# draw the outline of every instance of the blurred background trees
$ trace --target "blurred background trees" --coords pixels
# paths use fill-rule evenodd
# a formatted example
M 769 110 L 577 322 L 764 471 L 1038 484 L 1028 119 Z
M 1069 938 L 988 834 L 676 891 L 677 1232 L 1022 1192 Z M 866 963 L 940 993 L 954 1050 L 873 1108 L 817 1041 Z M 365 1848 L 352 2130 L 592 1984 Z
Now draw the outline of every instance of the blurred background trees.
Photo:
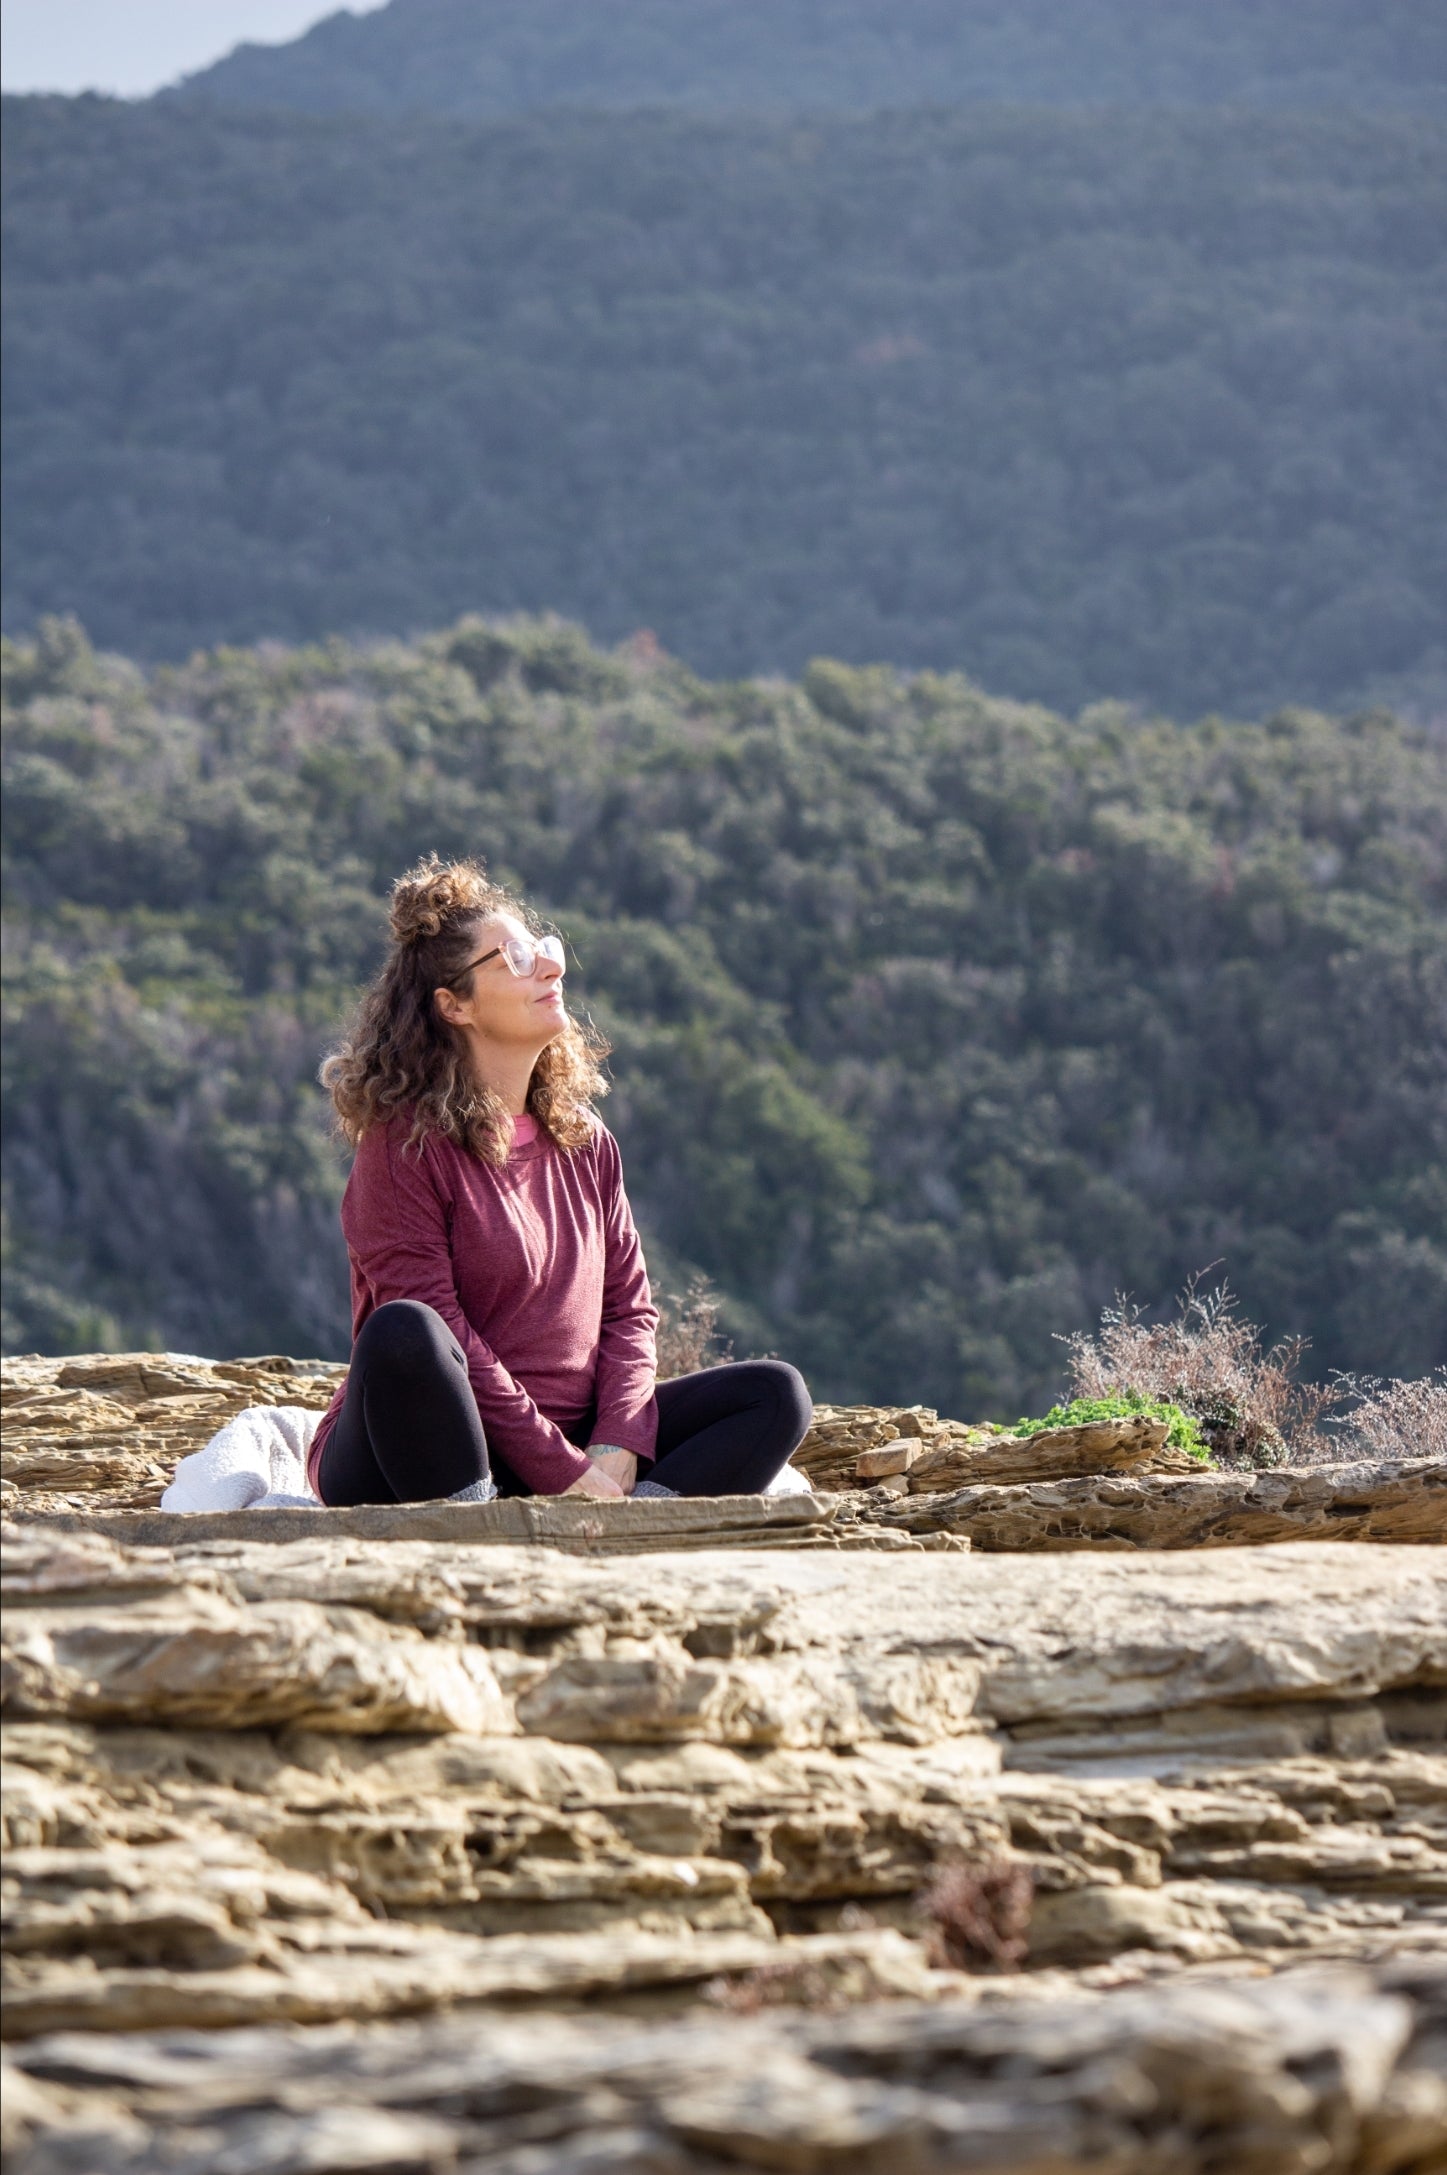
M 551 107 L 630 109 L 668 105 L 708 111 L 865 110 L 890 105 L 1005 103 L 1052 106 L 1129 105 L 1438 109 L 1447 68 L 1447 21 L 1426 0 L 1196 0 L 1027 0 L 704 0 L 486 0 L 396 0 L 361 16 L 339 9 L 286 47 L 245 45 L 188 81 L 178 95 L 208 103 L 323 113 L 426 110 L 478 117 Z
M 1088 1328 L 1118 1288 L 1153 1302 L 1217 1259 L 1267 1332 L 1311 1335 L 1310 1365 L 1415 1375 L 1447 1358 L 1447 786 L 1439 743 L 1384 713 L 1179 726 L 1117 704 L 1072 719 L 988 696 L 963 677 L 814 662 L 801 681 L 707 683 L 645 642 L 604 653 L 559 621 L 471 621 L 411 643 L 220 651 L 147 674 L 51 621 L 34 643 L 6 644 L 7 1344 L 12 1349 L 113 1342 L 345 1355 L 346 1271 L 334 1214 L 345 1163 L 329 1139 L 314 1066 L 381 947 L 387 883 L 420 851 L 476 852 L 555 915 L 571 942 L 570 997 L 615 1039 L 613 1124 L 660 1282 L 713 1279 L 734 1349 L 787 1352 L 824 1396 L 926 1401 L 965 1418 L 1044 1408 L 1066 1374 L 1058 1333 Z
M 1151 1305 L 1218 1260 L 1267 1336 L 1311 1335 L 1310 1366 L 1409 1376 L 1447 1358 L 1443 718 L 1447 716 L 1447 11 L 1414 0 L 487 0 L 397 0 L 274 49 L 247 48 L 154 100 L 10 99 L 5 112 L 6 1138 L 6 1344 L 345 1351 L 345 1280 L 317 1059 L 379 951 L 386 884 L 423 848 L 481 853 L 557 915 L 574 945 L 573 989 L 617 1041 L 615 1123 L 664 1288 L 713 1279 L 735 1350 L 787 1349 L 827 1396 L 923 1399 L 964 1417 L 1041 1409 L 1064 1383 L 1065 1347 L 1123 1287 Z
M 1040 111 L 976 105 L 790 120 L 550 111 L 488 121 L 219 110 L 194 98 L 126 105 L 94 99 L 10 101 L 6 115 L 7 406 L 4 619 L 12 633 L 72 610 L 103 643 L 154 660 L 214 642 L 409 632 L 476 610 L 562 610 L 611 643 L 642 625 L 709 675 L 801 670 L 813 655 L 970 671 L 985 686 L 1071 710 L 1105 694 L 1192 716 L 1215 707 L 1258 716 L 1285 702 L 1447 709 L 1447 428 L 1441 341 L 1447 294 L 1447 144 L 1440 119 L 1407 113 Z

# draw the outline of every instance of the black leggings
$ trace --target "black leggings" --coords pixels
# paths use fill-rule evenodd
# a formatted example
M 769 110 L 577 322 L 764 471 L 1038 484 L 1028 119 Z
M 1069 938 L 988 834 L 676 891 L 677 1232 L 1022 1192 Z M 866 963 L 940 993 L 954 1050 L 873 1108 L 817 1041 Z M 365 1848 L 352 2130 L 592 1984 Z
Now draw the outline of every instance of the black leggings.
M 394 1301 L 369 1316 L 354 1345 L 345 1400 L 321 1457 L 318 1479 L 322 1500 L 331 1507 L 446 1498 L 491 1475 L 502 1496 L 532 1493 L 499 1456 L 490 1456 L 460 1346 L 437 1312 L 419 1301 Z M 659 1419 L 656 1463 L 639 1462 L 639 1478 L 654 1478 L 680 1495 L 704 1496 L 761 1492 L 786 1463 L 809 1427 L 813 1409 L 802 1378 L 794 1367 L 773 1359 L 723 1365 L 657 1384 Z

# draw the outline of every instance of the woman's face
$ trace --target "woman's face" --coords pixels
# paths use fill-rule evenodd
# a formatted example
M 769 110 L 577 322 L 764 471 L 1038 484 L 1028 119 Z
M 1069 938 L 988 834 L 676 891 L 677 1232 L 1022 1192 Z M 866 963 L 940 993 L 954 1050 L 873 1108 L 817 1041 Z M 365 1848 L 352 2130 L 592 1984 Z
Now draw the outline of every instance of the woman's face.
M 481 961 L 450 990 L 438 990 L 435 1000 L 440 1014 L 449 1024 L 499 1047 L 542 1049 L 563 1029 L 565 1018 L 562 986 L 564 967 L 537 954 L 530 974 L 517 974 L 501 947 L 520 941 L 531 953 L 535 940 L 517 917 L 505 913 L 479 920 L 474 928 L 471 955 Z

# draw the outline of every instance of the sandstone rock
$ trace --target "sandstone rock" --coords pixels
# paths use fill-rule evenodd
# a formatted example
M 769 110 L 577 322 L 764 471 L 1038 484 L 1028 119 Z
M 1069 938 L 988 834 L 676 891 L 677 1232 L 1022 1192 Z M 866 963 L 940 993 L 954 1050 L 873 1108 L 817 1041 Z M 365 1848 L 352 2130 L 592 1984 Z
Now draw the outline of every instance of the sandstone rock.
M 1188 1473 L 1201 1469 L 1187 1453 L 1166 1446 L 1168 1423 L 1144 1415 L 1044 1430 L 1027 1437 L 1004 1435 L 946 1441 L 925 1452 L 909 1470 L 910 1494 L 949 1493 L 967 1484 L 1007 1485 L 1149 1469 Z
M 1210 1961 L 1238 1954 L 1241 1948 L 1216 1897 L 1193 1892 L 1181 1884 L 1145 1888 L 1119 1884 L 1086 1885 L 1037 1895 L 1030 1928 L 1031 1954 L 1041 1964 L 1060 1958 L 1076 1963 L 1104 1960 L 1125 1951 L 1161 1950 L 1190 1961 Z
M 1186 1453 L 1166 1447 L 1167 1422 L 1138 1416 L 1046 1430 L 1025 1438 L 942 1419 L 930 1408 L 834 1407 L 818 1407 L 811 1430 L 793 1460 L 818 1489 L 840 1489 L 908 1471 L 911 1493 L 952 1491 L 967 1483 L 1022 1483 L 1089 1474 L 1147 1469 L 1189 1472 L 1200 1469 Z
M 12 2031 L 72 2023 L 316 2019 L 759 1971 L 802 1939 L 848 1934 L 853 1968 L 878 1975 L 900 1935 L 921 1974 L 919 1895 L 937 1864 L 1015 1856 L 1037 1881 L 1037 1964 L 1087 1968 L 1132 1948 L 1173 1960 L 1376 1952 L 1441 1936 L 1444 1761 L 1389 1745 L 1380 1699 L 1429 1696 L 1447 1661 L 1443 1586 L 1431 1551 L 1350 1547 L 1060 1559 L 1043 1583 L 1031 1558 L 865 1559 L 804 1553 L 658 1555 L 643 1582 L 630 1565 L 551 1552 L 414 1541 L 195 1542 L 173 1551 L 125 1549 L 105 1536 L 27 1526 L 12 1538 L 6 1628 L 12 1655 L 5 1800 Z M 578 1942 L 613 1938 L 635 1977 L 613 1978 Z M 1211 1787 L 1211 1758 L 1238 1763 L 1229 1792 Z M 877 1926 L 846 1930 L 862 1906 Z
M 16 1697 L 74 1713 L 105 1693 L 95 1672 L 80 1682 L 92 1637 L 101 1663 L 113 1645 L 122 1684 L 129 1622 L 178 1633 L 194 1623 L 200 1656 L 213 1638 L 280 1637 L 292 1625 L 299 1650 L 324 1626 L 295 1610 L 322 1611 L 333 1636 L 365 1643 L 382 1666 L 476 1686 L 483 1655 L 415 1628 L 425 1618 L 439 1634 L 466 1630 L 499 1655 L 523 1638 L 540 1683 L 559 1658 L 610 1653 L 630 1670 L 663 1658 L 674 1670 L 720 1655 L 753 1658 L 757 1683 L 797 1684 L 801 1655 L 822 1686 L 830 1668 L 852 1674 L 861 1715 L 898 1714 L 906 1683 L 935 1716 L 943 1681 L 957 1721 L 979 1685 L 978 1711 L 1008 1727 L 1166 1715 L 1181 1708 L 1362 1701 L 1391 1688 L 1447 1683 L 1447 1588 L 1435 1550 L 1309 1544 L 1274 1551 L 1067 1557 L 1043 1580 L 1030 1557 L 871 1559 L 804 1554 L 657 1557 L 644 1584 L 625 1562 L 430 1543 L 308 1540 L 251 1551 L 240 1579 L 234 1549 L 204 1540 L 166 1554 L 29 1526 L 12 1539 L 18 1575 L 10 1632 L 22 1664 Z M 76 1666 L 50 1693 L 30 1691 L 23 1664 L 32 1639 L 44 1636 Z M 336 1712 L 369 1729 L 370 1696 L 341 1675 L 331 1685 Z M 157 1661 L 157 1713 L 192 1694 Z M 245 1703 L 259 1687 L 225 1717 L 226 1726 L 254 1726 Z M 405 1711 L 441 1713 L 430 1693 Z M 115 1696 L 139 1703 L 149 1679 Z M 675 1645 L 639 1652 L 662 1635 Z
M 103 1508 L 83 1513 L 70 1504 L 44 1515 L 47 1526 L 105 1534 L 132 1545 L 165 1547 L 194 1540 L 291 1541 L 317 1536 L 390 1542 L 402 1539 L 548 1548 L 594 1557 L 669 1552 L 679 1549 L 783 1548 L 868 1549 L 877 1554 L 965 1553 L 969 1538 L 945 1532 L 912 1533 L 863 1522 L 853 1501 L 815 1496 L 750 1497 L 603 1502 L 582 1498 L 514 1498 L 475 1504 L 435 1503 L 328 1510 L 284 1507 L 228 1512 L 176 1514 L 145 1508 Z
M 1307 1539 L 1439 1543 L 1447 1539 L 1447 1465 L 1425 1458 L 1255 1473 L 1117 1474 L 1014 1486 L 975 1486 L 899 1499 L 894 1475 L 852 1494 L 609 1504 L 570 1499 L 518 1499 L 478 1505 L 432 1504 L 330 1511 L 276 1509 L 177 1516 L 152 1509 L 104 1509 L 83 1513 L 68 1504 L 46 1522 L 70 1530 L 101 1532 L 132 1544 L 168 1546 L 192 1540 L 293 1541 L 312 1533 L 350 1539 L 464 1541 L 509 1546 L 528 1543 L 594 1556 L 740 1547 L 837 1550 L 1030 1552 L 1042 1550 L 1225 1547 Z
M 7 1714 L 123 1720 L 147 1717 L 178 1724 L 248 1728 L 277 1724 L 359 1733 L 419 1729 L 487 1731 L 513 1727 L 512 1712 L 483 1653 L 429 1641 L 415 1629 L 383 1625 L 369 1615 L 303 1601 L 243 1604 L 212 1571 L 186 1582 L 164 1559 L 141 1559 L 101 1542 L 82 1549 L 67 1539 L 46 1563 L 33 1536 L 20 1541 L 20 1573 L 4 1596 L 10 1605 L 0 1637 L 0 1685 Z
M 903 1440 L 932 1448 L 952 1423 L 942 1422 L 932 1409 L 919 1406 L 907 1408 L 862 1406 L 838 1407 L 822 1404 L 814 1407 L 812 1424 L 792 1461 L 819 1489 L 835 1489 L 852 1485 L 860 1455 Z
M 853 1475 L 856 1480 L 868 1482 L 906 1473 L 922 1454 L 922 1446 L 918 1440 L 913 1441 L 897 1438 L 878 1447 L 864 1452 L 854 1461 Z
M 624 1519 L 669 1512 L 646 1570 L 580 1526 L 581 1503 L 534 1506 L 505 1539 L 471 1507 L 167 1520 L 142 1509 L 7 1532 L 3 1918 L 7 2029 L 18 2041 L 21 2175 L 104 2175 L 108 2168 L 551 2168 L 761 2165 L 916 2167 L 1330 2168 L 1406 2173 L 1439 2116 L 1429 2067 L 1365 2054 L 1350 2078 L 1329 2019 L 1348 1998 L 1369 2018 L 1362 2046 L 1399 2044 L 1409 2012 L 1364 1980 L 1335 1979 L 1314 2003 L 1201 1973 L 1276 1973 L 1305 1957 L 1358 1958 L 1379 1973 L 1447 1949 L 1447 1764 L 1447 1587 L 1438 1550 L 1365 1544 L 1035 1556 L 779 1546 L 860 1523 L 862 1496 L 722 1506 L 617 1505 Z M 945 1866 L 1023 1868 L 1035 1888 L 1028 1970 L 933 1969 L 923 1891 Z M 767 1545 L 697 1547 L 701 1511 L 735 1524 Z M 895 2007 L 870 2018 L 807 2014 L 889 1996 Z M 559 2013 L 583 2003 L 644 2012 L 637 2023 Z M 1116 1982 L 1150 1987 L 1134 2008 L 1104 1999 Z M 138 1523 L 166 1546 L 126 1546 Z
M 480 1505 L 410 1505 L 400 1516 L 415 1538 L 534 1543 L 591 1553 L 649 1553 L 681 1547 L 809 1547 L 882 1551 L 1035 1549 L 1220 1546 L 1298 1538 L 1440 1541 L 1447 1539 L 1447 1469 L 1440 1460 L 1387 1460 L 1263 1473 L 1202 1471 L 1183 1453 L 1166 1448 L 1161 1422 L 1138 1417 L 1015 1438 L 941 1419 L 929 1407 L 820 1407 L 795 1462 L 827 1496 L 614 1505 L 543 1499 Z M 324 1515 L 332 1533 L 385 1539 L 402 1529 L 397 1511 L 220 1513 L 176 1523 L 154 1509 L 177 1461 L 248 1404 L 278 1401 L 321 1409 L 343 1370 L 334 1364 L 281 1358 L 212 1362 L 188 1356 L 135 1354 L 3 1362 L 6 1444 L 0 1456 L 0 1492 L 12 1508 L 95 1526 L 99 1512 L 117 1539 L 166 1546 L 179 1535 L 274 1539 L 299 1537 L 308 1519 Z
M 824 1654 L 737 1662 L 695 1661 L 683 1647 L 631 1654 L 616 1647 L 605 1657 L 568 1659 L 557 1666 L 519 1700 L 518 1717 L 524 1729 L 566 1740 L 644 1742 L 695 1737 L 732 1745 L 852 1745 L 875 1737 L 925 1744 L 971 1727 L 980 1669 L 973 1659 L 854 1654 L 842 1660 Z

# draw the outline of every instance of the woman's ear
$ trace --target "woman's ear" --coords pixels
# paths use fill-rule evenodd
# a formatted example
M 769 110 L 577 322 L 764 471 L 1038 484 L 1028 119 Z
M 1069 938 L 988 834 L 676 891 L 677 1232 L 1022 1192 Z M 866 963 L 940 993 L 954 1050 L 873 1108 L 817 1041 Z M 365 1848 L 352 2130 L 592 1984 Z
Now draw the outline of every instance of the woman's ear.
M 445 1024 L 456 1027 L 466 1024 L 465 1010 L 454 989 L 439 986 L 433 993 L 434 1009 Z

